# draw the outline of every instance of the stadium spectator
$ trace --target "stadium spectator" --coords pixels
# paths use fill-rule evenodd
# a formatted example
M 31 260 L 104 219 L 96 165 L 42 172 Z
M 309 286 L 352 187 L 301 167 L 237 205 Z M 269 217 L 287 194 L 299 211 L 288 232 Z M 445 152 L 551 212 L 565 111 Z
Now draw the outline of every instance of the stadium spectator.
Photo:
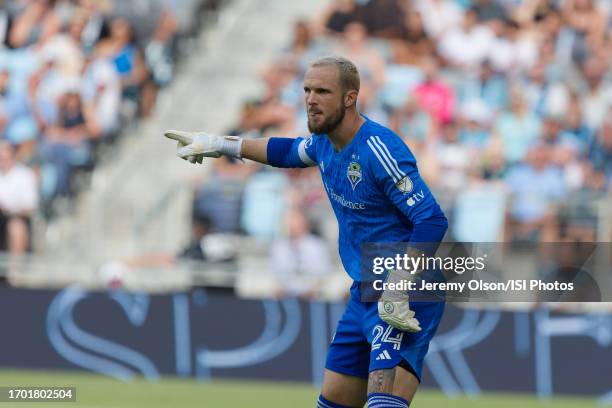
M 345 26 L 343 34 L 343 40 L 341 53 L 356 64 L 361 76 L 362 83 L 370 83 L 376 91 L 384 84 L 385 78 L 385 63 L 384 59 L 378 50 L 368 44 L 367 29 L 363 23 L 357 22 L 351 22 Z
M 177 26 L 177 22 L 176 15 L 178 3 L 172 0 L 136 0 L 128 2 L 114 1 L 112 10 L 114 15 L 124 17 L 133 29 L 137 45 L 144 49 L 152 41 L 158 41 L 163 44 L 168 43 L 176 32 Z
M 495 132 L 500 137 L 502 142 L 506 161 L 511 164 L 518 162 L 524 158 L 528 148 L 540 135 L 541 125 L 541 121 L 534 113 L 529 110 L 524 97 L 518 88 L 512 88 L 510 96 L 510 110 L 502 113 L 497 120 L 495 126 Z
M 301 87 L 297 88 L 296 76 L 298 71 L 298 67 L 295 60 L 291 56 L 283 55 L 272 63 L 263 69 L 261 73 L 265 88 L 263 97 L 257 104 L 257 111 L 258 121 L 260 128 L 263 132 L 273 129 L 284 134 L 294 134 L 296 125 L 295 121 L 296 111 L 296 107 L 302 103 L 300 96 Z
M 300 208 L 311 223 L 311 230 L 331 242 L 334 242 L 337 238 L 337 229 L 335 225 L 335 218 L 328 202 L 326 193 L 320 177 L 318 167 L 311 167 L 304 169 L 288 169 L 286 173 L 289 179 L 290 186 L 287 196 L 287 208 Z
M 81 44 L 81 38 L 82 32 L 85 26 L 84 21 L 78 14 L 75 14 L 63 29 L 48 39 L 48 40 L 41 48 L 40 55 L 44 56 L 44 59 L 55 61 L 55 67 L 62 75 L 71 76 L 77 76 L 82 72 L 84 63 L 85 62 Z
M 601 46 L 604 42 L 606 34 L 606 30 L 609 30 L 607 12 L 598 6 L 594 0 L 565 0 L 562 5 L 561 11 L 566 24 L 571 43 L 572 59 L 577 62 L 581 62 L 585 60 L 593 50 Z
M 16 159 L 23 163 L 30 163 L 33 159 L 36 153 L 37 145 L 37 138 L 39 130 L 34 120 L 30 117 L 22 116 L 11 121 L 10 125 L 6 127 L 5 137 L 8 142 L 14 146 L 16 153 Z
M 30 112 L 27 89 L 24 78 L 14 74 L 14 70 L 7 67 L 0 66 L 0 96 L 2 99 L 3 110 L 7 126 L 12 120 L 22 116 L 26 116 L 30 114 Z
M 237 136 L 242 134 L 256 131 L 259 132 L 265 129 L 268 123 L 264 118 L 260 109 L 261 105 L 261 102 L 256 100 L 250 100 L 243 103 L 239 116 L 239 120 L 237 124 L 226 133 L 229 135 Z
M 334 0 L 322 14 L 315 26 L 317 33 L 339 34 L 344 32 L 347 25 L 352 22 L 361 21 L 361 15 L 360 10 L 357 6 L 355 0 Z
M 9 36 L 9 42 L 12 48 L 22 48 L 33 45 L 40 47 L 61 29 L 61 22 L 60 17 L 55 9 L 56 0 L 28 0 L 23 6 L 22 12 L 15 18 Z
M 570 97 L 561 137 L 564 140 L 576 146 L 581 156 L 585 156 L 592 141 L 593 137 L 593 130 L 586 125 L 581 105 L 577 95 L 573 93 Z
M 95 52 L 96 58 L 109 58 L 114 64 L 117 71 L 121 78 L 123 98 L 131 102 L 128 115 L 132 115 L 138 112 L 145 116 L 150 115 L 156 95 L 156 90 L 150 89 L 155 86 L 151 79 L 145 63 L 142 52 L 135 44 L 132 30 L 127 20 L 123 18 L 114 18 L 110 25 L 110 38 L 100 41 Z
M 241 217 L 241 224 L 244 231 L 249 235 L 262 240 L 270 240 L 276 237 L 280 234 L 282 225 L 279 214 L 282 214 L 287 206 L 289 189 L 288 176 L 281 172 L 264 169 L 256 174 L 247 181 L 244 192 L 244 196 Z
M 474 69 L 486 59 L 490 52 L 495 40 L 494 32 L 485 25 L 479 24 L 477 12 L 472 9 L 466 12 L 462 19 L 462 23 L 446 30 L 440 37 L 438 44 L 438 51 L 443 57 L 456 67 L 466 69 Z
M 399 134 L 409 147 L 417 149 L 435 132 L 436 126 L 429 112 L 425 111 L 415 99 L 414 97 L 409 96 L 403 107 L 394 111 L 390 119 L 390 127 Z
M 92 113 L 88 107 L 83 105 L 80 94 L 81 81 L 77 78 L 65 80 L 63 91 L 60 95 L 57 121 L 45 129 L 41 150 L 41 154 L 45 161 L 53 166 L 56 181 L 52 196 L 70 196 L 73 192 L 71 188 L 71 176 L 75 167 L 86 164 L 91 158 L 91 150 L 89 140 L 96 137 L 95 126 L 93 122 Z
M 463 104 L 460 117 L 459 139 L 462 144 L 469 149 L 477 154 L 482 154 L 492 146 L 492 128 L 491 130 L 493 116 L 490 107 L 480 99 L 475 99 L 466 102 Z
M 473 8 L 477 16 L 478 20 L 484 22 L 494 20 L 506 21 L 507 17 L 505 9 L 497 2 L 494 0 L 473 0 Z
M 539 37 L 529 30 L 521 29 L 515 22 L 504 22 L 496 20 L 491 20 L 488 25 L 492 29 L 495 34 L 495 38 L 490 48 L 488 57 L 496 70 L 507 72 L 510 74 L 515 75 L 529 69 L 537 62 L 538 58 Z
M 111 11 L 112 2 L 108 0 L 79 0 L 75 13 L 78 14 L 77 18 L 84 21 L 85 25 L 81 33 L 80 40 L 82 50 L 86 55 L 90 55 L 94 51 L 97 44 L 102 38 L 107 36 L 109 31 L 108 17 Z
M 149 107 L 147 106 L 149 98 L 153 104 L 157 88 L 167 85 L 171 80 L 174 74 L 174 69 L 172 57 L 173 38 L 177 31 L 177 5 L 175 1 L 167 0 L 139 0 L 127 2 L 115 2 L 115 14 L 126 16 L 134 30 L 136 44 L 144 51 L 144 59 L 150 74 L 152 84 L 143 88 L 143 111 L 146 117 Z
M 608 111 L 608 115 L 604 123 L 598 132 L 591 146 L 589 154 L 589 158 L 596 173 L 601 173 L 605 178 L 608 189 L 612 187 L 612 109 Z
M 297 209 L 292 209 L 284 216 L 285 232 L 282 237 L 273 242 L 270 251 L 269 264 L 276 278 L 277 284 L 277 293 L 278 297 L 293 296 L 298 296 L 306 298 L 313 298 L 320 294 L 323 284 L 323 279 L 333 270 L 327 242 L 311 233 L 308 221 L 302 212 Z
M 560 22 L 560 14 L 556 8 L 552 4 L 549 0 L 530 0 L 518 2 L 514 2 L 511 0 L 505 2 L 510 4 L 506 4 L 507 15 L 514 21 L 523 27 L 527 27 L 539 22 L 546 24 L 552 22 L 553 20 L 546 21 L 549 17 L 554 16 L 554 22 Z M 562 24 L 554 24 L 559 26 Z
M 395 64 L 401 64 L 420 65 L 423 61 L 431 56 L 434 51 L 434 43 L 425 31 L 423 20 L 421 14 L 412 7 L 405 14 L 404 20 L 398 38 L 391 43 L 393 50 Z
M 8 84 L 8 71 L 0 67 L 0 136 L 6 127 L 9 117 L 6 111 L 4 98 Z
M 469 101 L 478 99 L 484 102 L 496 113 L 503 109 L 507 108 L 509 95 L 508 94 L 508 82 L 505 76 L 494 70 L 490 62 L 485 61 L 475 70 L 479 75 L 469 76 L 460 84 L 458 98 L 461 104 Z
M 105 59 L 101 58 L 97 58 L 88 60 L 83 76 L 83 83 L 81 95 L 84 104 L 91 106 L 92 112 L 92 123 L 95 123 L 96 128 L 95 133 L 99 134 L 104 137 L 111 135 L 118 131 L 120 124 L 121 90 L 121 80 L 112 63 Z
M 196 191 L 193 204 L 193 219 L 211 219 L 211 232 L 236 233 L 241 231 L 240 223 L 241 209 L 246 177 L 251 174 L 253 167 L 249 166 L 237 166 L 228 159 L 224 158 L 215 161 L 212 175 Z
M 400 0 L 370 0 L 363 5 L 362 10 L 362 20 L 369 34 L 374 37 L 391 39 L 401 36 L 405 10 L 408 6 Z
M 546 116 L 542 122 L 542 130 L 540 140 L 548 148 L 551 155 L 551 162 L 562 168 L 568 165 L 577 158 L 579 150 L 579 146 L 569 139 L 562 138 L 563 120 L 562 118 L 554 116 Z
M 4 48 L 7 42 L 9 29 L 9 13 L 5 10 L 4 5 L 4 0 L 0 0 L 0 52 Z
M 385 122 L 388 122 L 388 113 L 384 106 L 382 106 L 378 97 L 378 94 L 375 90 L 373 85 L 368 82 L 361 83 L 360 94 L 360 108 L 362 113 L 373 120 Z
M 585 117 L 586 124 L 593 129 L 599 129 L 612 106 L 612 84 L 604 78 L 607 70 L 606 62 L 593 57 L 589 59 L 580 67 L 585 81 L 585 87 L 582 96 L 582 107 Z
M 430 59 L 423 66 L 425 77 L 424 82 L 417 86 L 414 90 L 414 94 L 415 98 L 421 107 L 430 114 L 433 120 L 438 124 L 443 124 L 449 122 L 454 115 L 455 103 L 454 90 L 439 77 L 438 72 L 438 67 L 437 63 L 434 59 Z
M 415 4 L 423 19 L 426 32 L 432 38 L 437 41 L 444 32 L 453 28 L 461 24 L 463 14 L 461 9 L 455 2 L 443 0 L 417 0 Z
M 473 164 L 473 155 L 469 148 L 464 144 L 460 142 L 459 135 L 459 125 L 455 122 L 450 122 L 441 127 L 440 132 L 440 137 L 434 140 L 426 147 L 427 151 L 423 155 L 422 164 L 422 172 L 429 182 L 438 188 L 452 194 L 456 194 L 467 186 L 470 169 Z
M 31 218 L 35 213 L 38 207 L 38 188 L 36 176 L 30 168 L 16 162 L 14 147 L 5 142 L 0 142 L 0 250 L 7 250 L 13 254 L 22 254 L 30 249 L 30 236 Z
M 539 143 L 530 148 L 524 161 L 510 171 L 506 178 L 512 197 L 512 201 L 507 228 L 507 241 L 554 242 L 558 237 L 557 206 L 565 195 L 565 187 L 562 173 L 559 168 L 551 163 L 551 154 L 546 145 Z
M 300 75 L 302 75 L 306 71 L 308 62 L 312 55 L 313 48 L 315 47 L 313 43 L 313 34 L 312 29 L 307 20 L 300 19 L 295 22 L 293 28 L 293 39 L 287 51 L 296 61 Z
M 537 62 L 528 72 L 522 85 L 523 93 L 530 111 L 540 116 L 563 116 L 567 111 L 570 97 L 568 88 L 563 82 L 559 81 L 554 78 L 555 74 L 548 72 L 550 65 L 547 65 L 543 60 Z

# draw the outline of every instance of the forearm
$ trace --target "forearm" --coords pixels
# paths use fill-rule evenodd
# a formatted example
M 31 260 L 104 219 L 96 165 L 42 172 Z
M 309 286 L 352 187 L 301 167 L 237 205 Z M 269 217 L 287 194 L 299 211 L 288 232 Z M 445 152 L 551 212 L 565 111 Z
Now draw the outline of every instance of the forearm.
M 247 159 L 252 160 L 264 164 L 268 164 L 267 154 L 268 144 L 269 138 L 262 138 L 260 139 L 243 139 L 241 147 L 241 157 Z
M 433 245 L 437 246 L 443 239 L 448 227 L 448 222 L 446 218 L 443 214 L 439 215 L 415 224 L 411 235 L 410 242 L 411 246 L 429 250 L 430 251 L 436 251 L 432 246 Z M 424 245 L 418 245 L 420 244 L 426 244 Z

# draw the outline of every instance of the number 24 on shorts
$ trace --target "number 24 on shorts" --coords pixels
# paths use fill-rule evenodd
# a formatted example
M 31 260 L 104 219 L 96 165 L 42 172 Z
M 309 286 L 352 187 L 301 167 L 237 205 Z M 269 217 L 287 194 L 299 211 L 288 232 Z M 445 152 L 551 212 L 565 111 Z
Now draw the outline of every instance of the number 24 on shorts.
M 376 350 L 381 347 L 382 343 L 391 343 L 394 350 L 399 350 L 402 340 L 403 340 L 404 332 L 396 330 L 398 332 L 396 336 L 392 337 L 392 334 L 394 329 L 391 325 L 385 327 L 381 325 L 376 325 L 373 329 L 372 350 Z

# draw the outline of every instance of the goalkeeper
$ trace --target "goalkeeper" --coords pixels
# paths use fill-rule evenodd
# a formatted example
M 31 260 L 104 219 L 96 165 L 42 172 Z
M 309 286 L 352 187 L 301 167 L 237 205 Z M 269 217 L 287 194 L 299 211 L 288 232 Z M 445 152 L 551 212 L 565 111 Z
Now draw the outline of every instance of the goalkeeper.
M 356 108 L 360 83 L 358 71 L 353 63 L 341 57 L 327 57 L 313 61 L 305 75 L 304 93 L 309 129 L 312 134 L 309 138 L 269 138 L 250 140 L 227 136 L 216 136 L 202 132 L 166 131 L 165 136 L 178 142 L 178 156 L 194 163 L 201 163 L 204 157 L 228 156 L 249 159 L 280 168 L 318 166 L 329 198 L 339 224 L 339 251 L 344 268 L 354 281 L 346 310 L 340 320 L 328 352 L 321 394 L 316 405 L 323 408 L 362 407 L 367 402 L 370 407 L 408 407 L 421 379 L 423 360 L 443 313 L 444 302 L 409 302 L 408 293 L 384 291 L 378 302 L 363 302 L 360 272 L 361 243 L 439 243 L 447 230 L 447 220 L 431 193 L 419 175 L 414 156 L 400 138 L 389 129 L 361 115 Z M 399 271 L 389 271 L 387 281 L 396 281 L 402 278 Z

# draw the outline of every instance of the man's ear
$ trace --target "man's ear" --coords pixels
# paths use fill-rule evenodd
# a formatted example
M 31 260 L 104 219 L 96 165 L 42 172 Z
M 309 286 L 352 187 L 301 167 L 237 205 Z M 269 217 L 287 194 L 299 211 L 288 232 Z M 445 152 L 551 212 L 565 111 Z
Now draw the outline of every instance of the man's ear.
M 356 104 L 357 99 L 358 95 L 358 91 L 356 90 L 350 90 L 346 92 L 344 99 L 345 108 L 348 108 Z

